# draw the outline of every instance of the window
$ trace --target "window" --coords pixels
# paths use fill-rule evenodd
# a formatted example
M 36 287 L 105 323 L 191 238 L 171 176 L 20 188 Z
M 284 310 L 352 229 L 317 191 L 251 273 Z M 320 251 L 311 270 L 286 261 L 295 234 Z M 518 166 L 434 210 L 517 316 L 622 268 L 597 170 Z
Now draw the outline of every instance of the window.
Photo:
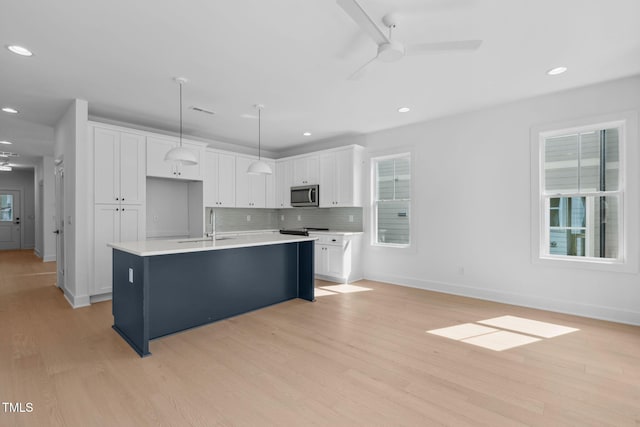
M 9 194 L 0 194 L 0 221 L 5 222 L 13 222 L 13 195 Z
M 374 226 L 373 243 L 379 245 L 401 247 L 406 247 L 410 245 L 411 187 L 411 162 L 410 153 L 392 156 L 372 158 L 374 191 L 373 204 L 373 222 Z
M 622 184 L 623 171 L 622 144 L 623 122 L 542 133 L 540 145 L 540 206 L 541 226 L 540 253 L 542 257 L 598 262 L 623 262 L 623 207 L 625 195 Z

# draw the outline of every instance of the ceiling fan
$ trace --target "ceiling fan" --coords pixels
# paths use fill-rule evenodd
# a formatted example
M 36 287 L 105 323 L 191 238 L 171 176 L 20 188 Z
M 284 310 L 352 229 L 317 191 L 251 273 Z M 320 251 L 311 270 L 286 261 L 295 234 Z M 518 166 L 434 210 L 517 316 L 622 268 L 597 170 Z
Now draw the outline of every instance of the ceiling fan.
M 337 0 L 337 4 L 358 24 L 363 31 L 369 35 L 378 46 L 377 55 L 367 62 L 348 77 L 349 80 L 354 80 L 360 77 L 366 68 L 375 61 L 388 62 L 395 62 L 407 55 L 424 54 L 428 53 L 452 51 L 472 51 L 478 49 L 483 40 L 463 40 L 442 42 L 426 43 L 421 43 L 412 45 L 408 45 L 392 40 L 392 30 L 395 28 L 398 21 L 398 15 L 394 13 L 386 14 L 382 19 L 383 24 L 388 28 L 389 36 L 385 35 L 378 26 L 362 7 L 357 0 Z

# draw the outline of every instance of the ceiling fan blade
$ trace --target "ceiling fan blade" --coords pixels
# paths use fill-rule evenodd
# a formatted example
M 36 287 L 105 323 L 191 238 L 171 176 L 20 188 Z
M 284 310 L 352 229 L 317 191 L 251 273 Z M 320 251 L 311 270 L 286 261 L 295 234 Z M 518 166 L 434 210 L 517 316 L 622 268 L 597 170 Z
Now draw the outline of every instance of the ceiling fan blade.
M 366 33 L 379 45 L 385 43 L 389 43 L 389 39 L 380 29 L 357 1 L 358 0 L 337 0 L 337 4 L 359 25 L 362 30 Z
M 458 41 L 454 41 L 430 43 L 424 43 L 406 46 L 406 54 L 410 55 L 426 53 L 432 53 L 452 51 L 472 51 L 478 49 L 482 43 L 482 40 L 462 40 Z
M 368 66 L 378 58 L 374 57 L 359 68 L 346 79 L 351 80 L 357 80 L 361 78 L 364 74 Z

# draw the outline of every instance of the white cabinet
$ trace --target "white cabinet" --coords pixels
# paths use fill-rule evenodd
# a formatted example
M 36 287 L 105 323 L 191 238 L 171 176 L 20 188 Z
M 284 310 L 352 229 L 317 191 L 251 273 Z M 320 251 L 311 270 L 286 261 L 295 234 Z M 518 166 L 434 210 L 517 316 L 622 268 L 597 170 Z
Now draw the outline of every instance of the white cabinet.
M 140 205 L 105 204 L 96 204 L 94 210 L 94 248 L 93 271 L 93 296 L 112 292 L 112 248 L 107 246 L 108 243 L 130 241 L 145 240 L 145 233 L 144 206 Z
M 141 135 L 93 126 L 94 174 L 94 203 L 140 204 L 145 202 L 145 137 Z
M 265 187 L 266 185 L 265 194 L 265 208 L 277 208 L 276 199 L 276 162 L 272 160 L 263 159 L 270 167 L 273 173 L 265 176 Z
M 318 238 L 315 244 L 315 274 L 323 279 L 344 283 L 361 279 L 362 275 L 359 266 L 359 257 L 360 235 L 328 234 L 318 234 L 310 233 L 310 235 Z
M 313 155 L 309 156 L 306 156 L 293 159 L 293 186 L 313 184 L 319 184 L 319 159 L 317 155 Z
M 291 203 L 290 199 L 291 195 L 290 189 L 293 183 L 293 162 L 289 160 L 284 160 L 276 162 L 275 173 L 275 178 L 276 182 L 275 189 L 275 207 L 279 209 L 284 208 L 291 208 Z
M 203 179 L 202 172 L 202 159 L 204 158 L 205 146 L 183 140 L 183 147 L 190 149 L 195 155 L 198 160 L 197 165 L 183 165 L 179 163 L 165 160 L 166 153 L 171 149 L 179 145 L 178 139 L 167 139 L 148 136 L 147 140 L 146 157 L 147 162 L 146 171 L 147 176 L 201 181 Z
M 235 197 L 236 183 L 236 156 L 234 155 L 206 150 L 205 156 L 203 164 L 204 174 L 204 205 L 210 207 L 235 207 L 236 203 Z
M 262 208 L 266 207 L 266 180 L 265 175 L 260 175 L 248 174 L 247 170 L 250 164 L 257 159 L 241 156 L 236 156 L 236 207 L 253 208 Z
M 349 148 L 326 152 L 320 155 L 319 159 L 320 169 L 320 207 L 347 207 L 362 206 L 361 187 L 362 161 L 362 147 L 353 146 Z

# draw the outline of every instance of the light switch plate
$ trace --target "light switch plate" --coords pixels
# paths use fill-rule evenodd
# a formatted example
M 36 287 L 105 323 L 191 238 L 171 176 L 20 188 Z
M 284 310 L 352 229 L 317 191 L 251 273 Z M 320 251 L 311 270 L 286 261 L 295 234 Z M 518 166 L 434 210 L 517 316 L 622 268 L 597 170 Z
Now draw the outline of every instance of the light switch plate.
M 133 278 L 133 268 L 129 268 L 129 282 L 132 283 L 133 283 L 134 279 Z

